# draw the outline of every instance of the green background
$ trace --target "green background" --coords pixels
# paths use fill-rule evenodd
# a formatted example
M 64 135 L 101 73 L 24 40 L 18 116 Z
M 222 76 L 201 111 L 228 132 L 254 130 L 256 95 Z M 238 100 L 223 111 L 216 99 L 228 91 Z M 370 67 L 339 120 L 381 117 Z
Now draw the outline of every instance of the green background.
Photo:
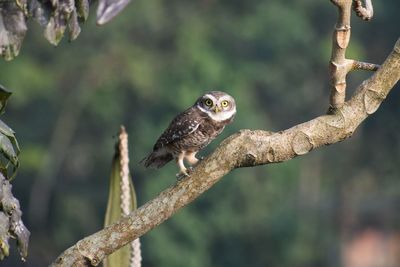
M 130 165 L 140 205 L 153 198 L 161 191 L 175 182 L 176 165 L 170 164 L 159 170 L 145 170 L 138 162 L 150 151 L 155 141 L 176 114 L 193 104 L 197 97 L 209 90 L 223 90 L 236 97 L 238 112 L 235 121 L 201 155 L 207 155 L 226 137 L 242 128 L 279 131 L 327 112 L 329 98 L 328 65 L 331 49 L 331 38 L 337 11 L 330 1 L 304 0 L 287 1 L 235 0 L 168 0 L 135 0 L 114 20 L 102 27 L 95 26 L 95 11 L 93 7 L 79 38 L 71 43 L 64 41 L 55 49 L 43 37 L 40 27 L 32 21 L 19 57 L 10 62 L 0 61 L 0 83 L 14 91 L 2 119 L 16 131 L 21 148 L 21 168 L 14 182 L 13 194 L 21 201 L 25 222 L 32 233 L 27 264 L 20 263 L 16 249 L 0 266 L 46 266 L 64 250 L 83 237 L 102 228 L 108 192 L 108 180 L 116 135 L 121 124 L 126 126 L 130 139 Z M 392 237 L 400 232 L 400 188 L 399 85 L 377 111 L 361 125 L 351 139 L 281 164 L 235 170 L 190 205 L 142 238 L 144 267 L 197 267 L 212 266 L 292 267 L 343 266 L 344 245 L 367 228 Z M 381 64 L 399 36 L 399 0 L 374 1 L 375 16 L 371 22 L 365 22 L 353 15 L 351 41 L 347 53 L 348 57 Z M 360 82 L 372 73 L 359 71 L 348 76 L 348 97 Z

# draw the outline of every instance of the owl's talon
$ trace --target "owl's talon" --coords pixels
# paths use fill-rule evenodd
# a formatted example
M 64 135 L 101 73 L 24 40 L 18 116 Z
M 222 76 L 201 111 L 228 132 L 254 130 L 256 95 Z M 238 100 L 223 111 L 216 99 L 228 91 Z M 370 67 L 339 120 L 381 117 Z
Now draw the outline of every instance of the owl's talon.
M 182 180 L 182 179 L 190 176 L 187 171 L 182 171 L 178 173 L 177 172 L 176 177 L 178 181 Z

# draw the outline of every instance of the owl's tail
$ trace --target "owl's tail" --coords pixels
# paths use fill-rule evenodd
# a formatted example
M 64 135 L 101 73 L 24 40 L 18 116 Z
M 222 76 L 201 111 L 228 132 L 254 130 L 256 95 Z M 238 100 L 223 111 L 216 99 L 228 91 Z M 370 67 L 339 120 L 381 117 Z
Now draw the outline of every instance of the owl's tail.
M 162 167 L 173 159 L 173 158 L 172 154 L 169 153 L 164 150 L 165 151 L 161 151 L 157 150 L 158 151 L 154 151 L 150 154 L 141 160 L 140 163 L 143 163 L 146 168 L 157 168 L 157 169 Z

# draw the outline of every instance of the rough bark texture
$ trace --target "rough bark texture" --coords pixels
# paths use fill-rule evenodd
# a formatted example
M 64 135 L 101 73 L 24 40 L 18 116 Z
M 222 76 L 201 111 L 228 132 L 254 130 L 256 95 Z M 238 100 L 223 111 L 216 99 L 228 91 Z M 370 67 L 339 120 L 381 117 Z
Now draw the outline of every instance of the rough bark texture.
M 225 175 L 236 168 L 281 162 L 305 154 L 318 147 L 338 142 L 351 136 L 359 124 L 371 114 L 376 111 L 389 92 L 400 78 L 400 38 L 391 53 L 377 72 L 359 86 L 351 99 L 333 114 L 320 116 L 312 120 L 295 126 L 289 129 L 275 133 L 259 130 L 242 130 L 223 141 L 213 154 L 205 159 L 198 165 L 189 178 L 179 181 L 174 185 L 162 192 L 158 196 L 116 223 L 90 236 L 83 239 L 60 255 L 51 266 L 83 266 L 98 265 L 105 256 L 139 237 L 160 224 L 211 187 Z
M 330 62 L 330 82 L 331 86 L 330 107 L 333 110 L 340 108 L 344 105 L 345 101 L 346 85 L 346 77 L 349 72 L 353 70 L 376 70 L 379 66 L 374 64 L 355 61 L 356 60 L 347 59 L 345 55 L 350 39 L 351 29 L 350 23 L 352 2 L 351 0 L 332 0 L 330 1 L 338 7 L 338 19 L 332 37 L 332 52 Z M 356 14 L 365 20 L 371 20 L 373 13 L 371 0 L 366 0 L 366 8 L 362 7 L 361 0 L 355 0 L 353 6 Z

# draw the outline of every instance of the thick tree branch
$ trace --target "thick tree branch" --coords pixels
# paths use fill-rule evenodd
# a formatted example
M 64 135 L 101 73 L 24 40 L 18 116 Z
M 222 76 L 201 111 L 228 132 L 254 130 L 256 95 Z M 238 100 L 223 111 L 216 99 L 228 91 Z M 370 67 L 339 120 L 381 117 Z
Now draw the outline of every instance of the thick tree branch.
M 60 255 L 51 266 L 84 266 L 97 265 L 108 255 L 119 248 L 141 236 L 170 217 L 180 209 L 195 199 L 235 168 L 255 166 L 264 164 L 281 162 L 305 154 L 318 147 L 338 142 L 351 136 L 359 124 L 371 114 L 375 112 L 390 91 L 400 78 L 400 40 L 399 38 L 392 52 L 373 76 L 363 82 L 357 89 L 353 97 L 332 115 L 324 115 L 286 130 L 275 133 L 259 130 L 242 130 L 223 141 L 214 153 L 201 162 L 192 173 L 191 177 L 182 180 L 162 192 L 158 196 L 116 223 L 90 236 L 83 239 Z

